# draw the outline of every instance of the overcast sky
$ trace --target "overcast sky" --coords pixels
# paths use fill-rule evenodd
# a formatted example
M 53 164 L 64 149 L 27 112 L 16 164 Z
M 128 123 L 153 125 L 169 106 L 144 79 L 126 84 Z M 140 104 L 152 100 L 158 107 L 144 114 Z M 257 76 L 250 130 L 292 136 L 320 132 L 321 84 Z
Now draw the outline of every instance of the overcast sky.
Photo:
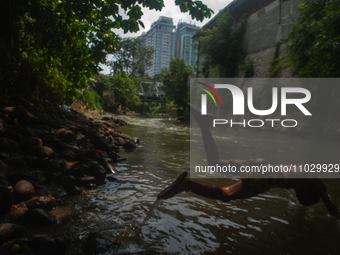
M 202 23 L 191 19 L 189 13 L 181 13 L 179 7 L 175 5 L 175 0 L 164 0 L 164 6 L 161 12 L 153 10 L 150 10 L 146 8 L 142 8 L 143 14 L 142 19 L 141 19 L 144 24 L 145 28 L 140 27 L 140 31 L 136 33 L 130 33 L 124 34 L 122 30 L 116 30 L 114 31 L 122 37 L 136 37 L 142 34 L 142 32 L 147 32 L 150 28 L 151 24 L 155 21 L 161 16 L 165 16 L 173 18 L 174 25 L 177 25 L 178 21 L 180 21 L 194 24 L 200 27 L 207 23 L 211 19 L 204 19 Z M 214 11 L 213 17 L 217 14 L 220 9 L 222 9 L 229 4 L 233 0 L 200 0 L 205 4 Z M 101 64 L 101 68 L 104 69 L 101 73 L 109 74 L 109 68 Z

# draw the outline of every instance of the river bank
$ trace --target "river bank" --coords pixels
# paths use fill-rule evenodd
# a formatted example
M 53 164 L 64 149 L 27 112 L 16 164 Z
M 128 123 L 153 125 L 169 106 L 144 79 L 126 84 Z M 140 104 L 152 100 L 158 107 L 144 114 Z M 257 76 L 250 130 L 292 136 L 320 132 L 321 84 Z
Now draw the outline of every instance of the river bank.
M 67 242 L 59 238 L 54 238 L 36 233 L 33 237 L 25 234 L 39 228 L 58 225 L 59 220 L 54 212 L 66 197 L 76 196 L 87 190 L 92 190 L 108 181 L 115 181 L 116 170 L 115 164 L 126 159 L 119 156 L 119 150 L 133 150 L 139 140 L 119 131 L 119 127 L 128 124 L 121 119 L 114 117 L 106 117 L 101 120 L 97 119 L 88 112 L 74 109 L 70 113 L 63 110 L 57 105 L 44 101 L 29 102 L 23 99 L 21 105 L 13 106 L 4 99 L 0 104 L 0 226 L 0 254 L 22 253 L 33 254 L 67 254 Z M 89 254 L 94 251 L 120 244 L 111 236 L 92 233 L 89 237 L 84 247 L 85 254 Z

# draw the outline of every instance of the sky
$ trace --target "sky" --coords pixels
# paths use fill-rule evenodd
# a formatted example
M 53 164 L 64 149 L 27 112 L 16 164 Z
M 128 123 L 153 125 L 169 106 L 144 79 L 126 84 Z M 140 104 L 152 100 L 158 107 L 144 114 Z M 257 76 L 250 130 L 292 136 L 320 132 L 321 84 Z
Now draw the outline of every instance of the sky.
M 164 6 L 161 12 L 153 10 L 149 10 L 148 8 L 142 8 L 143 14 L 142 19 L 141 19 L 144 24 L 145 28 L 140 27 L 140 30 L 136 33 L 127 33 L 125 35 L 121 29 L 113 31 L 118 34 L 122 37 L 136 37 L 142 34 L 142 32 L 147 32 L 150 28 L 152 23 L 156 21 L 160 16 L 164 16 L 173 18 L 173 23 L 177 26 L 178 21 L 190 23 L 200 27 L 207 23 L 213 17 L 222 9 L 229 4 L 233 0 L 200 0 L 205 4 L 214 11 L 210 19 L 204 19 L 203 22 L 196 21 L 191 19 L 190 13 L 181 13 L 179 7 L 175 5 L 175 0 L 164 0 Z M 104 70 L 100 73 L 109 74 L 110 71 L 108 67 L 104 65 L 99 66 Z M 110 56 L 107 57 L 109 60 Z

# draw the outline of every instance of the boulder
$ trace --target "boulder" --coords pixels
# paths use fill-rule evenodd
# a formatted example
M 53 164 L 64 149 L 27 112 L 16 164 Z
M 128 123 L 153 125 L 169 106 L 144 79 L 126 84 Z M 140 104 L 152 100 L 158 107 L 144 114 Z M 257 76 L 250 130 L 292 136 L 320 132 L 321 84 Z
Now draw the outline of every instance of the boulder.
M 67 187 L 74 186 L 76 184 L 76 180 L 74 176 L 72 175 L 66 175 L 64 176 L 58 180 L 58 184 L 63 185 L 61 186 Z
M 17 107 L 7 107 L 2 110 L 3 113 L 7 114 L 10 118 L 15 119 L 17 119 L 19 124 L 24 126 L 26 124 L 28 117 L 27 111 L 24 107 L 20 106 L 15 106 Z
M 66 254 L 67 249 L 67 245 L 65 241 L 59 238 L 54 239 L 49 237 L 40 236 L 35 238 L 28 242 L 27 246 L 37 255 L 62 255 Z
M 114 237 L 105 233 L 91 233 L 86 239 L 85 244 L 83 248 L 83 251 L 85 255 L 89 255 L 106 253 L 107 252 L 112 251 L 112 248 L 118 248 L 119 245 L 120 244 L 114 241 Z
M 13 140 L 8 138 L 0 137 L 0 151 L 13 152 L 15 152 L 19 150 L 19 145 Z
M 24 150 L 31 150 L 35 147 L 41 147 L 42 145 L 42 140 L 40 138 L 36 137 L 32 137 L 25 139 L 20 146 L 21 149 Z
M 10 210 L 12 206 L 13 202 L 13 197 L 12 193 L 7 187 L 7 186 L 0 185 L 0 215 L 3 215 L 7 214 Z
M 20 202 L 23 201 L 29 200 L 30 199 L 35 195 L 35 191 L 34 187 L 30 182 L 25 180 L 21 180 L 15 185 L 13 190 L 13 194 L 16 200 Z
M 36 176 L 28 173 L 22 172 L 16 172 L 18 173 L 14 173 L 8 176 L 7 179 L 9 183 L 11 186 L 15 186 L 20 180 L 25 180 L 33 182 L 35 182 L 39 179 Z
M 18 168 L 22 168 L 27 166 L 26 162 L 23 159 L 19 158 L 13 158 L 9 160 L 8 159 L 7 164 L 11 167 Z
M 70 196 L 79 195 L 82 193 L 81 189 L 77 186 L 69 186 L 67 190 L 67 194 Z
M 53 225 L 57 223 L 57 218 L 43 209 L 39 208 L 34 208 L 26 211 L 26 213 L 18 220 L 24 224 L 34 224 L 44 226 L 49 225 Z
M 98 133 L 92 132 L 89 135 L 88 133 L 88 137 L 91 142 L 95 147 L 96 149 L 108 152 L 115 150 L 114 146 L 104 138 L 99 135 Z
M 27 201 L 25 201 L 25 203 L 28 209 L 37 208 L 41 208 L 48 211 L 52 210 L 52 209 L 57 207 L 57 200 L 54 198 L 50 196 L 37 196 L 39 197 L 34 197 Z
M 57 130 L 56 134 L 60 137 L 60 139 L 68 143 L 71 142 L 73 142 L 75 138 L 75 134 L 70 130 L 68 130 L 64 128 Z
M 11 130 L 8 130 L 4 132 L 4 137 L 9 138 L 13 140 L 18 143 L 20 143 L 22 140 L 22 136 L 19 134 Z M 0 129 L 1 131 L 1 126 Z
M 96 184 L 96 178 L 92 176 L 83 176 L 85 177 L 80 177 L 76 178 L 77 184 L 79 186 L 83 187 L 90 183 Z
M 16 224 L 7 223 L 3 223 L 1 224 L 0 225 L 0 245 L 13 239 L 18 238 L 24 237 L 26 232 L 25 228 L 21 226 Z
M 71 150 L 65 150 L 63 151 L 58 155 L 62 158 L 68 161 L 72 161 L 76 158 L 76 154 Z
M 97 166 L 92 170 L 91 174 L 95 177 L 97 181 L 102 182 L 105 180 L 106 176 L 106 171 L 103 166 L 99 165 Z
M 134 143 L 130 141 L 129 141 L 127 142 L 123 145 L 123 148 L 126 150 L 132 150 L 138 147 L 137 146 L 135 143 Z
M 51 148 L 46 146 L 41 146 L 43 147 L 35 147 L 33 150 L 33 155 L 37 157 L 39 157 L 46 158 L 46 157 L 50 159 L 54 159 L 56 156 L 54 152 Z

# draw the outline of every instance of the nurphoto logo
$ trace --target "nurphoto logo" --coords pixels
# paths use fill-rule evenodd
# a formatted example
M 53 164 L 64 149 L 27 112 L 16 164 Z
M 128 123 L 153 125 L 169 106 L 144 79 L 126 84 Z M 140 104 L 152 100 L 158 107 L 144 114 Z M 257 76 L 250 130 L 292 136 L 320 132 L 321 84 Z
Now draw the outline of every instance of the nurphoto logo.
M 280 99 L 281 116 L 287 116 L 287 105 L 294 105 L 306 116 L 312 116 L 311 112 L 303 105 L 311 100 L 311 94 L 308 89 L 299 87 L 280 87 L 280 98 L 278 94 L 279 87 L 272 87 L 272 104 L 270 108 L 261 110 L 255 108 L 253 101 L 253 87 L 247 87 L 247 103 L 248 109 L 252 114 L 260 116 L 267 116 L 272 114 L 277 110 Z M 227 89 L 231 94 L 233 103 L 232 108 L 232 112 L 234 116 L 239 115 L 245 115 L 245 97 L 243 91 L 237 86 L 229 84 L 214 84 L 214 87 L 201 82 L 196 82 L 203 85 L 211 90 L 217 97 L 222 107 L 223 106 L 221 98 L 217 91 L 214 89 Z M 247 126 L 255 128 L 262 127 L 267 123 L 270 123 L 271 128 L 275 126 L 275 122 L 280 122 L 283 127 L 296 127 L 298 124 L 297 120 L 293 119 L 256 119 L 244 120 L 240 122 L 236 122 L 231 119 L 230 120 L 224 119 L 213 119 L 213 128 L 217 125 L 224 125 L 229 123 L 231 127 L 237 125 L 245 127 Z M 217 104 L 215 99 L 211 92 L 206 89 L 197 87 L 207 93 L 207 94 L 201 94 L 201 115 L 207 115 L 207 95 L 208 93 L 217 107 Z

